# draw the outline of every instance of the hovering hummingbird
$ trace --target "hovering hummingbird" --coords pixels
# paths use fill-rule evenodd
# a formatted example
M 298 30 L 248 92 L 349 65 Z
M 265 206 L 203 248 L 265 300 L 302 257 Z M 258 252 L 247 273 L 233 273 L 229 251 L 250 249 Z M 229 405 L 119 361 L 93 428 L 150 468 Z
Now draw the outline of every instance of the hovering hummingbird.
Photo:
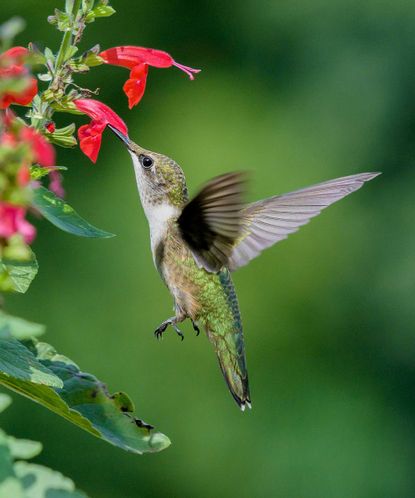
M 242 411 L 251 406 L 241 318 L 237 298 L 230 274 L 247 263 L 267 248 L 284 239 L 328 206 L 356 190 L 381 173 L 364 173 L 331 180 L 286 194 L 279 195 L 249 204 L 244 204 L 243 197 L 247 177 L 241 172 L 226 173 L 209 181 L 193 199 L 189 200 L 185 176 L 180 166 L 173 160 L 163 155 L 142 148 L 116 129 L 110 126 L 113 132 L 123 141 L 131 155 L 142 205 L 149 223 L 152 254 L 155 266 L 174 299 L 175 315 L 162 322 L 154 333 L 159 339 L 170 324 L 183 340 L 178 324 L 189 318 L 198 335 L 199 325 L 204 328 L 218 358 L 221 369 L 230 391 Z

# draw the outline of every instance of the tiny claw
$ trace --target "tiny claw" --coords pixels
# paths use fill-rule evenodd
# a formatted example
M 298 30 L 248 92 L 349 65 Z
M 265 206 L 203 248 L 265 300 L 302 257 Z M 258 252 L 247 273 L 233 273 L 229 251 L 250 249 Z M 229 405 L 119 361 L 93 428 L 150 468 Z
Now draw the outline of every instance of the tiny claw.
M 162 338 L 163 334 L 167 327 L 168 323 L 164 323 L 158 327 L 155 331 L 154 334 L 157 340 L 163 339 Z
M 174 329 L 176 333 L 180 336 L 182 342 L 184 339 L 184 335 L 181 331 L 177 326 L 178 325 L 172 324 Z
M 196 331 L 196 336 L 199 336 L 200 332 L 200 329 L 196 323 L 192 320 L 193 329 Z

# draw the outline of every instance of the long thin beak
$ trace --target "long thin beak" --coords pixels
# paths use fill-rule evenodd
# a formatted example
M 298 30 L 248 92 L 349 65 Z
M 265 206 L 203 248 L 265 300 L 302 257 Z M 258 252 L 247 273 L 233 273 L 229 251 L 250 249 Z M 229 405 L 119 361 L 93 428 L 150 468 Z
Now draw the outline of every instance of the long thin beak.
M 108 124 L 108 128 L 110 128 L 113 133 L 126 145 L 129 150 L 131 147 L 131 142 L 128 136 L 122 133 L 114 127 L 112 125 Z

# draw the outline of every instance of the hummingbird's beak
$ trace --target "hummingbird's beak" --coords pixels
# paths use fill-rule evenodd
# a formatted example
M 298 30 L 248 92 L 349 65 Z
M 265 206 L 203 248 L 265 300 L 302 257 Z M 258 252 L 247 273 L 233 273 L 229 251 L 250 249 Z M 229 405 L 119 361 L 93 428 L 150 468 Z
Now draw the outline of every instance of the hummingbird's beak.
M 129 150 L 131 149 L 131 142 L 128 136 L 123 134 L 119 130 L 112 126 L 113 125 L 108 124 L 108 128 L 110 128 L 113 133 L 126 145 Z

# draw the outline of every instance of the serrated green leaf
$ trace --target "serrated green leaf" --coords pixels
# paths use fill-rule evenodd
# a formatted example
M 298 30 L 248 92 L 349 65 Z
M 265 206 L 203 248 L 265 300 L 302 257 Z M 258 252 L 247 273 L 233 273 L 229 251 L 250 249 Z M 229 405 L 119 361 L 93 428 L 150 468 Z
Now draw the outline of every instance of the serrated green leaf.
M 20 261 L 0 260 L 0 281 L 5 284 L 2 289 L 21 293 L 25 293 L 38 272 L 38 265 L 34 255 L 32 252 L 32 259 L 28 261 Z
M 107 238 L 112 237 L 115 235 L 95 227 L 78 215 L 72 207 L 49 190 L 43 187 L 39 187 L 34 190 L 33 206 L 50 222 L 62 230 L 78 236 L 94 238 Z
M 38 362 L 34 354 L 20 342 L 10 335 L 7 329 L 3 328 L 0 337 L 0 378 L 7 377 L 11 383 L 17 380 L 29 381 L 34 384 L 38 384 L 53 387 L 63 387 L 63 381 L 59 378 L 43 364 Z
M 132 411 L 133 403 L 125 393 L 118 393 L 114 396 L 110 395 L 105 384 L 92 375 L 81 371 L 77 365 L 67 358 L 59 354 L 49 345 L 45 343 L 37 343 L 29 341 L 25 343 L 25 347 L 32 352 L 38 362 L 62 380 L 63 388 L 54 388 L 34 383 L 28 380 L 21 380 L 0 374 L 0 383 L 9 388 L 41 404 L 47 408 L 94 435 L 116 446 L 128 451 L 140 454 L 146 452 L 157 452 L 169 446 L 170 442 L 167 436 L 154 430 L 153 427 L 135 418 Z
M 45 330 L 45 326 L 37 323 L 30 322 L 19 317 L 12 316 L 0 311 L 0 330 L 5 329 L 16 339 L 20 340 L 24 340 L 32 338 L 37 337 L 43 334 Z

